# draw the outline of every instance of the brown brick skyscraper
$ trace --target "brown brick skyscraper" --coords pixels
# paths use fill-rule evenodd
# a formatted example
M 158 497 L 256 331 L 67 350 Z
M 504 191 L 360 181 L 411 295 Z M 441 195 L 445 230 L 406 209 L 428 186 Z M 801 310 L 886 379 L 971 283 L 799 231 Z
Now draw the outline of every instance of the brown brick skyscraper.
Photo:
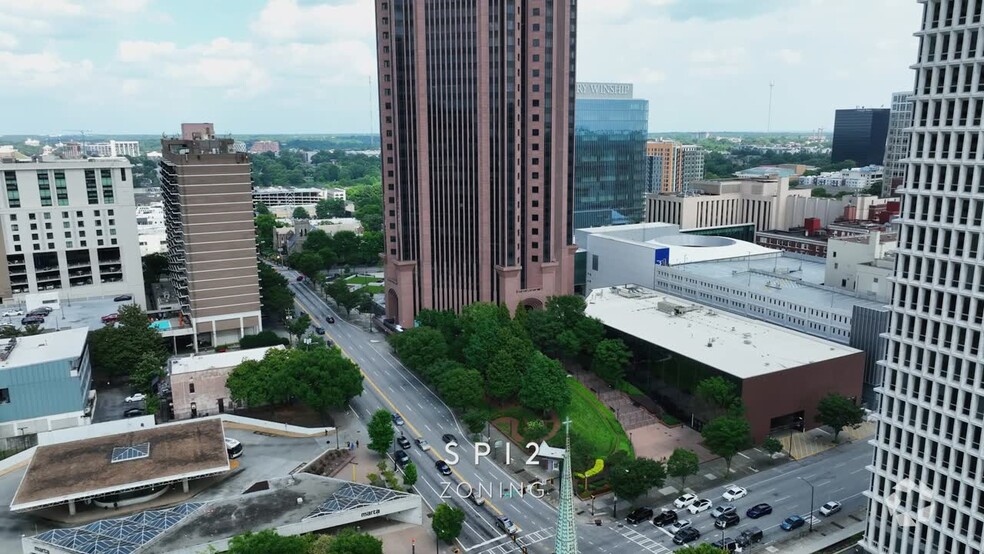
M 415 313 L 424 308 L 457 310 L 478 300 L 502 303 L 513 309 L 521 303 L 539 308 L 548 297 L 573 292 L 573 235 L 571 227 L 573 175 L 576 1 L 572 0 L 376 0 L 376 15 L 385 232 L 386 313 L 404 326 L 412 325 Z

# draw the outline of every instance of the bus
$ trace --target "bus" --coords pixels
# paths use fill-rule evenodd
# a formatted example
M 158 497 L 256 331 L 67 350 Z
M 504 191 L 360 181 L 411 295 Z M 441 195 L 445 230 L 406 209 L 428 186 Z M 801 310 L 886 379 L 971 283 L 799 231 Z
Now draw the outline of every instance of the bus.
M 238 440 L 230 438 L 225 438 L 225 443 L 227 450 L 228 455 L 230 459 L 234 459 L 242 456 L 244 450 L 242 444 Z

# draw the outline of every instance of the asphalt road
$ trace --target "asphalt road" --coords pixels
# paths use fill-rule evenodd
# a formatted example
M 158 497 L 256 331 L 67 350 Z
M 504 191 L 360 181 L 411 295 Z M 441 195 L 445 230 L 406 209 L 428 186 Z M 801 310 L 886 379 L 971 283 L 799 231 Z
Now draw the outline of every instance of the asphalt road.
M 423 436 L 433 448 L 424 453 L 414 445 L 409 452 L 420 476 L 415 489 L 431 508 L 444 501 L 464 509 L 467 515 L 460 543 L 465 551 L 486 554 L 506 554 L 520 551 L 520 546 L 527 546 L 530 552 L 552 552 L 557 511 L 549 504 L 528 494 L 521 498 L 515 491 L 523 487 L 509 472 L 486 458 L 474 465 L 474 448 L 459 422 L 439 398 L 394 357 L 382 333 L 372 333 L 345 321 L 303 282 L 296 282 L 297 272 L 279 268 L 289 280 L 298 304 L 325 330 L 330 339 L 361 367 L 365 377 L 365 393 L 350 403 L 361 420 L 366 423 L 378 408 L 401 414 L 406 423 L 396 430 L 411 439 Z M 756 525 L 765 532 L 764 545 L 791 536 L 778 528 L 780 521 L 790 515 L 801 515 L 810 522 L 810 487 L 802 478 L 812 483 L 816 492 L 813 499 L 814 514 L 828 500 L 842 501 L 843 511 L 831 518 L 814 517 L 814 525 L 847 525 L 854 522 L 849 515 L 866 505 L 861 492 L 868 489 L 870 475 L 865 469 L 872 456 L 872 447 L 862 440 L 798 462 L 792 462 L 736 482 L 750 491 L 747 497 L 734 502 L 742 521 L 724 533 L 714 528 L 709 512 L 693 515 L 681 510 L 680 517 L 690 519 L 701 532 L 700 541 L 714 541 L 726 536 L 736 537 L 745 526 Z M 649 552 L 660 554 L 674 549 L 669 533 L 646 522 L 634 526 L 618 524 L 594 526 L 579 518 L 578 533 L 580 551 L 596 553 Z M 433 465 L 438 458 L 450 461 L 440 436 L 452 432 L 458 439 L 460 461 L 454 465 L 452 477 L 441 476 Z M 481 484 L 496 491 L 481 508 L 455 494 L 454 488 L 458 483 Z M 497 515 L 506 515 L 521 528 L 515 544 L 493 524 Z M 773 507 L 773 514 L 754 520 L 744 517 L 747 508 L 765 501 Z M 728 483 L 703 493 L 717 506 L 724 502 L 721 496 Z M 337 324 L 326 324 L 325 317 L 333 314 Z M 791 533 L 808 533 L 809 524 Z

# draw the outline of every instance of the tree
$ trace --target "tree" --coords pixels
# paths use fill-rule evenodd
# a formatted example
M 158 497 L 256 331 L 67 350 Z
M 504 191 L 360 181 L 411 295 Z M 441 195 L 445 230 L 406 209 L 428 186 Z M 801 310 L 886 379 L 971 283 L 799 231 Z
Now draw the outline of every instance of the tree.
M 626 368 L 631 360 L 632 354 L 621 339 L 606 339 L 600 341 L 594 351 L 592 366 L 592 371 L 611 385 L 615 385 L 623 379 Z
M 666 468 L 662 462 L 642 457 L 629 460 L 621 461 L 609 468 L 609 483 L 614 493 L 619 497 L 633 500 L 644 494 L 652 488 L 662 486 L 666 477 Z
M 264 316 L 277 321 L 283 321 L 289 311 L 293 308 L 294 302 L 293 294 L 289 289 L 287 279 L 275 270 L 268 264 L 262 262 L 258 263 L 259 276 L 259 283 L 261 302 L 261 311 Z
M 255 533 L 249 532 L 234 536 L 230 541 L 227 552 L 231 554 L 294 554 L 306 552 L 311 541 L 310 536 L 280 536 L 273 528 Z
M 0 338 L 12 338 L 16 337 L 21 336 L 20 330 L 16 327 L 12 325 L 4 325 L 0 327 Z
M 403 482 L 406 487 L 412 487 L 416 482 L 418 478 L 418 474 L 417 469 L 414 463 L 408 463 L 403 469 L 404 475 Z
M 316 214 L 319 219 L 323 219 L 343 217 L 346 215 L 346 204 L 344 200 L 338 199 L 323 199 L 316 204 L 315 209 Z
M 142 261 L 144 282 L 147 285 L 157 283 L 160 279 L 167 271 L 169 263 L 166 257 L 160 253 L 153 253 L 142 257 Z
M 488 415 L 486 411 L 478 408 L 474 408 L 465 412 L 462 419 L 468 429 L 472 433 L 479 433 L 486 427 L 486 423 L 488 419 Z
M 709 543 L 701 543 L 696 545 L 683 547 L 676 550 L 676 554 L 728 554 L 728 550 L 716 547 Z
M 253 335 L 244 335 L 239 341 L 239 345 L 241 349 L 248 349 L 257 348 L 280 345 L 289 346 L 290 344 L 289 339 L 283 338 L 271 331 L 267 330 Z
M 41 334 L 44 330 L 43 326 L 35 323 L 33 324 L 29 324 L 24 326 L 21 334 L 24 336 L 31 336 Z
M 762 448 L 764 451 L 770 454 L 770 457 L 782 451 L 783 447 L 781 442 L 777 438 L 769 436 L 763 441 Z
M 111 375 L 120 375 L 129 374 L 145 353 L 151 353 L 164 360 L 167 355 L 160 333 L 149 325 L 149 318 L 137 304 L 129 304 L 119 307 L 117 324 L 104 326 L 89 333 L 89 344 L 93 365 L 100 370 Z
M 324 554 L 382 554 L 383 550 L 383 545 L 382 541 L 366 533 L 359 533 L 349 528 L 345 528 L 340 531 L 328 542 L 328 546 Z M 308 550 L 308 554 L 315 554 L 312 550 Z
M 448 347 L 444 337 L 439 331 L 430 327 L 423 326 L 407 329 L 402 333 L 391 334 L 390 340 L 398 357 L 409 368 L 416 371 L 420 371 L 448 357 Z
M 308 211 L 304 207 L 298 206 L 293 210 L 292 215 L 293 219 L 310 219 L 310 215 Z
M 491 353 L 491 358 L 487 367 L 485 388 L 488 395 L 496 399 L 505 400 L 514 398 L 520 389 L 523 375 L 523 370 L 528 364 L 533 354 L 532 344 L 517 337 L 510 337 L 500 350 Z
M 381 409 L 374 412 L 372 418 L 367 427 L 367 430 L 371 440 L 368 447 L 382 456 L 388 451 L 391 446 L 395 436 L 395 431 L 392 424 L 392 415 L 386 410 Z
M 559 363 L 537 352 L 532 358 L 530 365 L 525 375 L 523 376 L 519 393 L 519 400 L 525 407 L 543 412 L 560 411 L 570 405 L 571 393 L 566 381 L 567 375 Z
M 376 305 L 374 300 L 367 290 L 360 288 L 354 292 L 355 308 L 364 314 L 371 315 Z
M 438 390 L 443 400 L 452 408 L 462 409 L 479 405 L 482 401 L 484 386 L 482 375 L 476 370 L 458 366 L 447 373 L 438 377 Z
M 734 455 L 751 444 L 750 427 L 748 421 L 743 418 L 728 415 L 716 418 L 704 425 L 701 433 L 708 450 L 714 454 L 720 456 L 726 460 L 727 468 L 726 473 L 730 473 L 730 464 Z
M 538 441 L 546 436 L 549 431 L 543 421 L 538 419 L 536 420 L 528 420 L 522 431 L 523 438 L 528 441 Z
M 130 379 L 131 385 L 139 391 L 150 395 L 155 380 L 164 378 L 167 373 L 164 369 L 164 364 L 167 358 L 162 358 L 152 352 L 145 352 L 138 361 L 132 370 Z
M 255 207 L 255 211 L 257 215 L 267 215 L 271 213 L 268 207 L 262 202 L 257 202 Z
M 685 487 L 686 478 L 691 475 L 695 475 L 699 470 L 699 459 L 696 453 L 691 450 L 683 448 L 676 448 L 666 462 L 667 473 L 673 477 L 677 477 L 681 479 L 681 486 Z
M 438 538 L 446 542 L 451 543 L 460 534 L 465 517 L 465 512 L 448 504 L 443 503 L 438 505 L 434 511 L 432 522 L 432 527 Z
M 291 253 L 287 260 L 288 265 L 310 278 L 315 278 L 319 272 L 326 267 L 323 259 L 318 253 L 309 251 Z
M 291 363 L 289 369 L 292 383 L 296 387 L 294 394 L 306 405 L 321 415 L 324 421 L 329 410 L 343 407 L 352 398 L 363 393 L 363 377 L 357 365 L 337 349 L 318 348 L 310 350 L 292 351 L 289 356 Z
M 289 334 L 299 339 L 308 329 L 311 325 L 312 322 L 310 317 L 305 313 L 303 313 L 289 321 L 287 328 Z
M 819 401 L 817 408 L 817 422 L 830 427 L 834 430 L 834 442 L 837 442 L 839 434 L 844 428 L 849 426 L 853 427 L 861 424 L 864 417 L 863 409 L 844 396 L 836 393 L 830 393 Z
M 266 214 L 257 215 L 254 219 L 254 224 L 257 242 L 261 250 L 269 254 L 273 254 L 280 245 L 274 243 L 274 230 L 278 225 L 276 216 L 267 212 Z
M 734 383 L 719 376 L 707 378 L 699 382 L 696 388 L 696 396 L 702 400 L 720 409 L 726 409 L 732 406 L 737 396 L 737 389 Z

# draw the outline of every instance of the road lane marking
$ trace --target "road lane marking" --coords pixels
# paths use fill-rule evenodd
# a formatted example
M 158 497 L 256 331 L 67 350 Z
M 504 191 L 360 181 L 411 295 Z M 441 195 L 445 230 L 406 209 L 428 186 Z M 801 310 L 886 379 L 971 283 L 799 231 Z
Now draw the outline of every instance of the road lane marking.
M 860 472 L 863 471 L 867 471 L 867 467 L 863 467 L 859 469 L 851 472 L 851 474 L 855 474 Z
M 738 456 L 739 455 L 745 458 L 750 460 L 751 458 L 743 453 L 742 452 L 738 452 Z

